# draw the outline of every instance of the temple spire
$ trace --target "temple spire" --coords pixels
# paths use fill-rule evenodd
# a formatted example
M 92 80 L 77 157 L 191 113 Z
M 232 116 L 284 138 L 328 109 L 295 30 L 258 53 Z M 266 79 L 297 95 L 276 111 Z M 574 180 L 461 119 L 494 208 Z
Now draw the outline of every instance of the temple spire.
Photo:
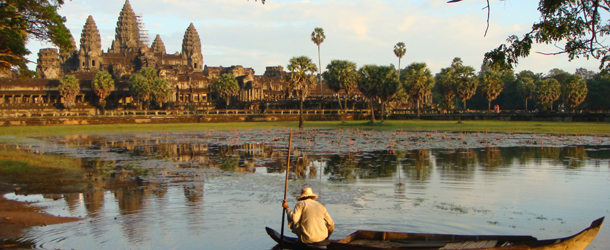
M 165 46 L 160 36 L 160 35 L 157 34 L 156 37 L 151 46 L 153 53 L 157 53 L 166 54 L 166 51 Z
M 183 39 L 182 48 L 182 53 L 181 53 L 183 60 L 186 60 L 187 65 L 191 66 L 195 71 L 201 71 L 203 67 L 203 62 L 201 48 L 201 44 L 199 36 L 197 31 L 191 22 L 186 31 Z
M 140 38 L 140 32 L 137 21 L 136 16 L 130 4 L 129 0 L 126 1 L 121 12 L 120 12 L 115 31 L 115 40 L 112 44 L 112 48 L 110 52 L 114 53 L 135 52 L 140 48 L 144 47 L 144 46 Z
M 78 53 L 79 61 L 79 69 L 83 70 L 87 70 L 93 68 L 99 68 L 101 61 L 102 56 L 101 45 L 101 39 L 99 31 L 92 16 L 88 16 L 88 17 L 86 22 L 81 33 L 80 45 L 80 49 Z
M 80 46 L 80 54 L 86 54 L 92 52 L 99 52 L 101 55 L 101 39 L 99 31 L 94 20 L 90 14 L 87 19 L 82 31 L 81 35 Z

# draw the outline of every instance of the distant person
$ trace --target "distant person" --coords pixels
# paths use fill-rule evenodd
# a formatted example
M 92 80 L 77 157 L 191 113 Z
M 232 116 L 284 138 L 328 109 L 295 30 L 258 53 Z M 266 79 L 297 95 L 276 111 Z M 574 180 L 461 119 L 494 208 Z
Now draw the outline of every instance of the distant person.
M 289 226 L 298 237 L 302 243 L 314 243 L 323 241 L 329 238 L 334 230 L 334 222 L 323 205 L 315 200 L 319 195 L 314 194 L 311 188 L 307 187 L 301 191 L 301 195 L 296 198 L 297 202 L 294 208 L 294 211 L 291 211 L 286 200 L 283 201 L 282 207 L 286 209 Z

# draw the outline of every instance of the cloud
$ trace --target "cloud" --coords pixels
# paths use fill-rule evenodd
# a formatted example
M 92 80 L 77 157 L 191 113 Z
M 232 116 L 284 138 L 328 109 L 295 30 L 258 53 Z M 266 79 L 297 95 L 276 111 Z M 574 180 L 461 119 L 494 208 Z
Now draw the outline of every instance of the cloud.
M 211 66 L 224 65 L 241 65 L 254 68 L 261 75 L 266 66 L 286 65 L 289 59 L 294 56 L 305 55 L 317 62 L 317 48 L 309 37 L 315 27 L 323 27 L 327 38 L 321 45 L 321 59 L 323 68 L 333 59 L 347 59 L 355 62 L 360 66 L 367 64 L 397 64 L 398 60 L 392 52 L 394 45 L 401 40 L 407 45 L 407 53 L 401 63 L 403 67 L 413 62 L 426 62 L 433 72 L 438 72 L 441 68 L 449 66 L 454 57 L 461 57 L 466 64 L 479 68 L 484 53 L 504 43 L 508 36 L 514 34 L 522 35 L 538 18 L 535 1 L 492 4 L 492 16 L 487 36 L 483 37 L 486 28 L 487 12 L 481 9 L 485 4 L 479 1 L 465 1 L 455 4 L 448 4 L 444 1 L 415 0 L 411 1 L 389 0 L 321 0 L 314 1 L 292 0 L 268 0 L 265 5 L 253 0 L 129 0 L 136 13 L 141 13 L 150 37 L 160 34 L 168 52 L 180 51 L 184 32 L 190 23 L 194 24 L 201 38 L 205 63 Z M 93 15 L 102 37 L 102 49 L 110 47 L 119 13 L 125 0 L 80 0 L 66 2 L 60 12 L 68 18 L 67 24 L 78 43 L 82 28 L 88 15 Z M 563 57 L 541 57 L 536 55 L 523 60 L 518 69 L 526 67 L 536 72 L 546 72 L 552 68 L 564 68 L 568 71 L 580 67 L 596 69 L 598 62 L 580 60 L 570 63 Z M 40 45 L 32 43 L 30 49 L 34 52 L 33 61 Z

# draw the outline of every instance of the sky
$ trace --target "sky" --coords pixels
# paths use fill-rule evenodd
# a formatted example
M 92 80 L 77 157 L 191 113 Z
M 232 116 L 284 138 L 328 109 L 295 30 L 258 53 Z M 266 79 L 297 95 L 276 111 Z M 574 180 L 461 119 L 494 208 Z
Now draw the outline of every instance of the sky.
M 460 57 L 465 63 L 479 70 L 484 54 L 505 42 L 509 35 L 521 36 L 530 30 L 533 23 L 539 20 L 536 0 L 492 0 L 489 31 L 484 37 L 487 21 L 486 0 L 469 0 L 450 4 L 445 0 L 269 0 L 264 5 L 253 0 L 129 0 L 135 13 L 142 16 L 150 37 L 149 47 L 157 33 L 161 36 L 168 53 L 180 52 L 183 36 L 190 23 L 194 24 L 200 36 L 204 63 L 209 66 L 223 66 L 240 65 L 253 68 L 256 75 L 263 75 L 265 67 L 281 65 L 286 68 L 290 58 L 303 55 L 309 57 L 318 65 L 317 47 L 311 40 L 311 33 L 317 27 L 323 28 L 326 38 L 320 47 L 322 70 L 334 59 L 354 61 L 359 67 L 369 64 L 386 65 L 398 65 L 398 59 L 393 52 L 394 45 L 399 42 L 405 42 L 407 51 L 401 62 L 402 68 L 413 62 L 425 62 L 434 74 L 442 68 L 449 67 L 454 57 Z M 88 16 L 93 16 L 101 35 L 103 51 L 107 51 L 115 35 L 116 22 L 126 0 L 71 0 L 66 2 L 58 12 L 67 18 L 66 26 L 70 29 L 78 47 L 82 30 Z M 598 72 L 599 60 L 578 59 L 569 62 L 566 55 L 549 56 L 533 53 L 527 58 L 521 59 L 516 71 L 531 70 L 537 73 L 545 73 L 554 68 L 559 68 L 571 73 L 581 67 Z M 38 49 L 54 46 L 38 41 L 32 41 L 27 45 L 32 54 L 29 59 L 36 62 Z M 531 52 L 558 52 L 552 45 L 535 45 Z

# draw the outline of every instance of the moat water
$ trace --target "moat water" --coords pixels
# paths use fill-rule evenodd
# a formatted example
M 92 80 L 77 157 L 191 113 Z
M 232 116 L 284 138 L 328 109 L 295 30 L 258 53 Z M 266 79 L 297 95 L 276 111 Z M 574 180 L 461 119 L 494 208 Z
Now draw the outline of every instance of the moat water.
M 610 138 L 594 136 L 556 136 L 527 134 L 437 133 L 423 132 L 311 131 L 294 135 L 288 198 L 291 207 L 302 188 L 310 185 L 337 224 L 331 239 L 340 239 L 359 229 L 426 233 L 531 235 L 540 239 L 556 238 L 572 235 L 589 226 L 590 222 L 610 213 Z M 39 138 L 17 144 L 21 150 L 60 154 L 82 159 L 87 178 L 91 180 L 91 192 L 71 194 L 24 195 L 6 194 L 6 198 L 27 201 L 36 201 L 51 214 L 84 218 L 77 222 L 31 228 L 18 240 L 23 246 L 45 249 L 270 249 L 276 245 L 265 233 L 264 226 L 280 229 L 283 197 L 288 130 L 258 130 L 254 131 L 206 131 L 183 133 L 157 133 L 85 135 Z M 587 249 L 607 249 L 610 244 L 610 229 L 606 225 Z

